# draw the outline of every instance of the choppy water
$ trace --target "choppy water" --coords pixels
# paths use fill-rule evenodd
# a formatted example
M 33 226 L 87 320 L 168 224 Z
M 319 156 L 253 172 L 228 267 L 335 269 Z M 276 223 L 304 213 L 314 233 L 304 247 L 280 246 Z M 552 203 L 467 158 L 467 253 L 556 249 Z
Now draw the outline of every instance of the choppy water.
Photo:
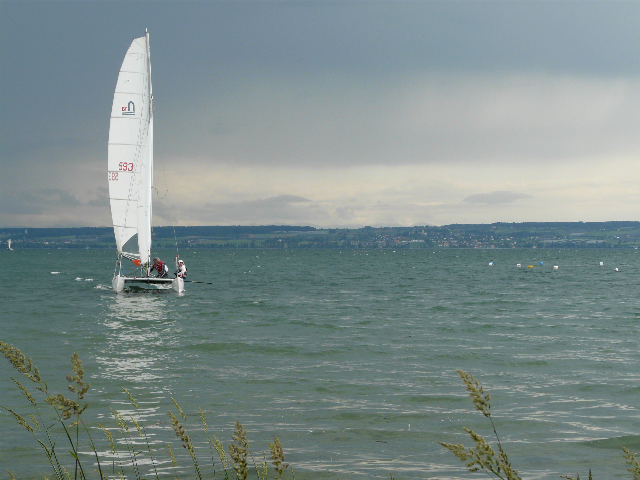
M 640 258 L 638 251 L 589 250 L 397 251 L 270 250 L 182 252 L 192 280 L 214 282 L 215 286 L 191 283 L 182 297 L 171 292 L 114 294 L 110 286 L 115 254 L 107 251 L 0 251 L 5 270 L 21 274 L 4 277 L 0 340 L 16 345 L 34 360 L 53 391 L 65 391 L 72 352 L 79 352 L 91 385 L 87 422 L 111 425 L 109 408 L 134 411 L 119 387 L 126 387 L 136 399 L 163 474 L 171 472 L 165 443 L 184 455 L 166 414 L 176 399 L 188 416 L 188 425 L 198 425 L 200 407 L 206 415 L 210 432 L 228 444 L 236 419 L 249 430 L 250 445 L 258 457 L 277 434 L 299 478 L 410 478 L 475 478 L 436 441 L 470 443 L 461 428 L 467 426 L 490 438 L 491 430 L 482 414 L 475 412 L 455 369 L 471 371 L 491 393 L 494 419 L 511 461 L 524 478 L 556 478 L 592 469 L 597 480 L 626 475 L 620 444 L 640 452 Z M 52 472 L 36 443 L 2 410 L 0 424 L 0 470 L 11 469 L 17 478 L 42 478 Z M 24 414 L 32 412 L 9 378 L 19 374 L 0 358 L 0 403 Z M 202 429 L 191 428 L 204 464 L 209 456 Z M 184 478 L 192 477 L 193 469 L 185 468 Z M 102 442 L 102 433 L 93 430 L 94 438 Z M 143 477 L 151 468 L 142 462 Z

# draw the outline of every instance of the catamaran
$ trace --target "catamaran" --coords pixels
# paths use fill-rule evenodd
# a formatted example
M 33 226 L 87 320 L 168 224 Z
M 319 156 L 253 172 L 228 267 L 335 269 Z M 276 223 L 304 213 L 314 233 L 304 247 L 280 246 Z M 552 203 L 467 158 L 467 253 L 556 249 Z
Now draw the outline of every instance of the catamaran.
M 149 34 L 147 30 L 144 36 L 133 40 L 126 54 L 119 73 L 112 105 L 108 146 L 108 176 L 111 212 L 118 255 L 112 283 L 114 291 L 121 292 L 128 286 L 159 288 L 172 288 L 177 292 L 184 292 L 184 280 L 180 278 L 159 278 L 150 276 L 153 163 L 153 96 L 152 91 Z M 132 261 L 127 267 L 131 273 L 125 272 L 125 261 Z

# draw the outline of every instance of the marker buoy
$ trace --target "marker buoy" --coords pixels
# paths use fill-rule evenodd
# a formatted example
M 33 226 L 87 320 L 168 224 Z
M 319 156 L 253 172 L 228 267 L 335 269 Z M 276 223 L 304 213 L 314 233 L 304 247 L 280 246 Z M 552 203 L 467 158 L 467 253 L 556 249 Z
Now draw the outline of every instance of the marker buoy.
M 619 270 L 617 267 L 613 270 L 616 272 L 620 271 Z
M 521 266 L 521 264 L 518 263 L 517 266 L 519 269 Z
M 603 266 L 604 264 L 605 263 L 601 261 L 600 264 L 600 266 Z

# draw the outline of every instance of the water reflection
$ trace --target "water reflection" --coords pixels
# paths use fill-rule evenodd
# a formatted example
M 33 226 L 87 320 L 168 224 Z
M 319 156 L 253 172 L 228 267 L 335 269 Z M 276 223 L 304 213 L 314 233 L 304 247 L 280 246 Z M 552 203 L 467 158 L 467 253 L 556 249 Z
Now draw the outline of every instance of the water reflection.
M 111 298 L 103 318 L 107 339 L 101 352 L 96 352 L 96 359 L 103 378 L 107 379 L 138 383 L 146 383 L 153 382 L 165 377 L 168 361 L 168 353 L 162 353 L 171 341 L 169 332 L 174 331 L 175 321 L 169 319 L 169 301 L 162 293 L 152 294 L 147 292 L 138 294 L 116 295 Z
M 156 475 L 161 466 L 166 470 L 171 463 L 162 452 L 172 428 L 166 413 L 171 389 L 170 378 L 176 362 L 175 353 L 176 335 L 181 329 L 177 319 L 174 292 L 157 290 L 114 295 L 111 291 L 104 297 L 101 318 L 103 340 L 98 343 L 94 356 L 102 389 L 100 399 L 107 408 L 96 408 L 96 422 L 102 425 L 113 434 L 117 452 L 101 448 L 99 455 L 103 464 L 116 464 L 124 468 L 133 466 L 130 452 L 146 445 L 150 451 L 135 455 L 135 468 L 140 469 L 143 478 Z M 121 427 L 116 426 L 112 411 L 118 412 L 127 423 L 134 433 L 124 434 Z M 144 435 L 138 436 L 133 429 L 133 420 L 142 426 Z M 123 391 L 121 387 L 125 387 L 135 401 L 135 405 Z
M 111 311 L 111 317 L 126 321 L 149 320 L 166 320 L 168 303 L 165 292 L 159 291 L 148 291 L 144 292 L 122 295 L 114 295 L 113 302 L 109 307 Z

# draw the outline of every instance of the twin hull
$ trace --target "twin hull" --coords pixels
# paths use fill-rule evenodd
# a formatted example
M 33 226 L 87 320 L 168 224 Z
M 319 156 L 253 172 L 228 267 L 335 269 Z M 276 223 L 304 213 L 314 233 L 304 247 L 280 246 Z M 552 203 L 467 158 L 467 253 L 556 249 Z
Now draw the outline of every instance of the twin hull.
M 112 281 L 112 285 L 115 292 L 118 293 L 122 292 L 125 288 L 130 287 L 152 288 L 159 289 L 166 289 L 170 288 L 179 293 L 184 292 L 184 279 L 177 277 L 172 279 L 170 278 L 139 277 L 127 277 L 119 275 L 115 275 Z

